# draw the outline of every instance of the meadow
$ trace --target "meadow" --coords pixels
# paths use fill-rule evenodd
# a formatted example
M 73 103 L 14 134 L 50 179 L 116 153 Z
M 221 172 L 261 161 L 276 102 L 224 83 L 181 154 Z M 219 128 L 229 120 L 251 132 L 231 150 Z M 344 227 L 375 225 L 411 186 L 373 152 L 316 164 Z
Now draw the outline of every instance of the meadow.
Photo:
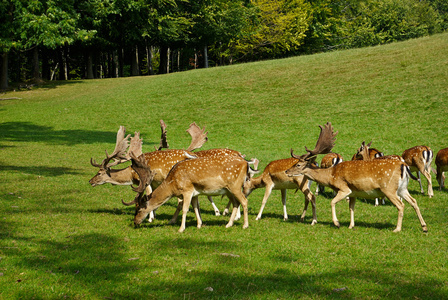
M 168 224 L 177 204 L 175 198 L 159 208 L 156 221 L 137 228 L 133 225 L 134 208 L 122 206 L 121 200 L 130 201 L 136 196 L 130 187 L 105 185 L 92 188 L 87 181 L 98 172 L 90 163 L 91 158 L 100 161 L 114 149 L 116 133 L 121 124 L 130 132 L 140 131 L 145 152 L 153 151 L 160 138 L 159 119 L 165 120 L 170 148 L 186 148 L 191 140 L 185 130 L 192 121 L 207 129 L 209 140 L 202 149 L 227 147 L 259 159 L 261 171 L 270 161 L 290 157 L 290 148 L 299 154 L 315 145 L 319 132 L 318 125 L 330 121 L 339 132 L 334 150 L 348 161 L 363 141 L 373 141 L 372 146 L 388 154 L 401 154 L 404 150 L 417 145 L 428 145 L 436 152 L 448 146 L 448 33 L 429 37 L 381 46 L 146 77 L 60 82 L 52 82 L 26 91 L 8 92 L 0 97 L 18 99 L 0 100 L 0 299 L 448 299 L 448 190 L 441 191 L 433 173 L 434 198 L 422 195 L 417 181 L 409 182 L 410 194 L 416 198 L 429 231 L 424 234 L 413 209 L 406 202 L 402 233 L 393 233 L 397 220 L 397 209 L 389 202 L 375 208 L 373 199 L 358 199 L 355 209 L 356 228 L 348 229 L 350 219 L 348 205 L 344 200 L 336 205 L 341 228 L 337 229 L 332 223 L 330 206 L 331 192 L 317 196 L 317 225 L 311 226 L 311 208 L 303 224 L 298 220 L 305 200 L 301 192 L 287 191 L 288 221 L 283 220 L 279 190 L 272 193 L 261 220 L 255 220 L 265 190 L 256 190 L 249 197 L 249 228 L 243 230 L 241 219 L 231 228 L 224 228 L 229 216 L 215 216 L 212 207 L 204 197 L 200 198 L 204 228 L 197 229 L 194 213 L 189 211 L 185 233 L 177 233 L 181 221 L 174 225 Z M 222 211 L 228 201 L 215 196 L 215 202 Z M 428 183 L 422 179 L 425 191 Z

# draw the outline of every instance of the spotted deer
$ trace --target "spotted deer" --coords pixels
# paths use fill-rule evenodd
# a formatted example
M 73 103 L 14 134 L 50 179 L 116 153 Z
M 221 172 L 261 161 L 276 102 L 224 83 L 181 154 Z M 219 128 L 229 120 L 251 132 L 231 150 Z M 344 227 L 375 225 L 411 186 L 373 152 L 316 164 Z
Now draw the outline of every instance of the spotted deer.
M 186 216 L 191 203 L 196 211 L 198 206 L 198 195 L 205 195 L 209 196 L 216 195 L 227 195 L 234 203 L 233 211 L 229 221 L 225 227 L 229 227 L 233 226 L 238 205 L 242 205 L 244 218 L 243 228 L 249 227 L 247 200 L 242 191 L 243 186 L 248 179 L 256 172 L 250 168 L 249 162 L 239 157 L 231 156 L 210 156 L 200 158 L 182 161 L 176 164 L 169 173 L 165 180 L 150 194 L 146 193 L 146 197 L 142 197 L 140 192 L 137 198 L 140 199 L 134 219 L 134 224 L 139 226 L 146 217 L 148 213 L 156 209 L 162 205 L 172 197 L 177 197 L 183 199 L 182 218 L 182 223 L 178 232 L 184 232 L 186 225 Z M 198 229 L 202 224 L 202 220 L 197 217 L 198 223 Z
M 439 190 L 442 190 L 444 187 L 445 177 L 444 172 L 448 170 L 448 148 L 444 148 L 444 149 L 439 150 L 436 156 L 435 162 L 437 169 L 437 180 L 439 184 Z
M 255 178 L 251 178 L 249 182 L 244 187 L 243 191 L 246 197 L 248 197 L 254 189 L 265 188 L 265 192 L 259 212 L 255 220 L 261 219 L 263 211 L 269 197 L 273 190 L 280 190 L 283 207 L 283 219 L 287 221 L 288 217 L 286 206 L 286 189 L 298 189 L 305 195 L 305 206 L 301 216 L 301 220 L 304 220 L 309 202 L 312 204 L 313 218 L 312 225 L 316 224 L 315 197 L 309 187 L 309 180 L 303 176 L 294 177 L 290 177 L 285 174 L 285 171 L 297 163 L 296 158 L 287 158 L 273 161 L 268 164 L 261 175 Z
M 426 146 L 416 146 L 411 148 L 404 151 L 402 156 L 406 163 L 410 168 L 411 172 L 416 171 L 419 184 L 421 189 L 421 193 L 424 194 L 424 192 L 420 177 L 420 172 L 426 177 L 428 184 L 428 195 L 430 198 L 433 197 L 433 193 L 431 175 L 431 165 L 433 158 L 433 152 L 430 147 Z
M 155 151 L 144 154 L 147 162 L 150 166 L 152 170 L 156 173 L 151 183 L 147 188 L 148 194 L 159 185 L 165 178 L 173 166 L 180 161 L 188 159 L 197 158 L 192 151 L 201 147 L 207 140 L 207 133 L 193 122 L 187 131 L 191 135 L 192 139 L 189 147 L 185 150 L 179 149 L 170 149 L 162 150 L 163 147 L 169 147 L 166 138 L 166 126 L 162 119 L 161 124 L 162 134 L 159 148 Z M 128 140 L 130 135 L 124 137 L 125 133 L 125 129 L 122 125 L 117 134 L 116 149 L 113 154 L 109 156 L 106 150 L 106 157 L 101 164 L 97 164 L 92 158 L 91 161 L 92 166 L 100 168 L 97 173 L 89 182 L 93 187 L 107 183 L 114 185 L 126 185 L 139 184 L 139 178 L 135 171 L 130 166 L 122 169 L 112 169 L 112 167 L 130 160 L 129 156 L 126 152 L 126 148 L 129 144 Z M 154 212 L 150 213 L 149 221 L 152 222 L 154 218 Z M 220 211 L 213 202 L 212 202 L 215 211 Z M 114 162 L 110 162 L 113 158 Z
M 333 133 L 333 127 L 328 122 L 325 127 L 321 126 L 321 133 L 314 150 L 310 150 L 305 147 L 307 153 L 300 156 L 295 155 L 291 149 L 291 155 L 298 159 L 298 163 L 285 172 L 290 176 L 296 176 L 303 175 L 323 185 L 331 187 L 337 194 L 331 202 L 331 207 L 334 226 L 341 227 L 337 218 L 335 204 L 349 196 L 350 220 L 349 228 L 354 228 L 355 224 L 354 219 L 354 210 L 356 197 L 373 198 L 386 196 L 395 205 L 398 210 L 398 217 L 397 226 L 393 232 L 399 232 L 402 228 L 402 222 L 404 210 L 404 203 L 398 198 L 400 197 L 406 200 L 414 209 L 418 217 L 424 232 L 427 232 L 427 226 L 422 216 L 416 200 L 409 194 L 407 187 L 409 179 L 412 175 L 408 166 L 402 161 L 391 159 L 386 159 L 367 161 L 362 160 L 346 161 L 327 169 L 312 166 L 310 163 L 315 159 L 316 155 L 330 152 L 334 145 L 335 137 L 337 133 Z
M 341 162 L 343 162 L 343 158 L 340 154 L 336 153 L 328 153 L 322 158 L 320 166 L 322 168 L 329 168 L 334 166 Z M 317 183 L 317 187 L 316 194 L 320 193 L 324 193 L 325 189 L 325 187 L 318 184 Z

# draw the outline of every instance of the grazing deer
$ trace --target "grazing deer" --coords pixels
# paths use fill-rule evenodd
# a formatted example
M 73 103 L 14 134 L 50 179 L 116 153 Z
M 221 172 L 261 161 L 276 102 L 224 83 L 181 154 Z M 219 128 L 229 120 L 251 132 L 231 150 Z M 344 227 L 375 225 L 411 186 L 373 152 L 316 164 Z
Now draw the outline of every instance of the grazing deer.
M 367 145 L 366 146 L 364 141 L 363 141 L 361 146 L 354 155 L 353 154 L 352 160 L 371 160 L 384 156 L 384 154 L 380 151 L 374 148 L 370 148 L 372 141 Z
M 334 166 L 341 162 L 343 162 L 343 158 L 340 154 L 334 153 L 328 153 L 322 158 L 321 162 L 320 167 L 326 169 L 324 168 L 329 168 Z M 319 193 L 317 192 L 324 193 L 325 189 L 325 187 L 318 184 L 317 185 L 316 195 L 317 194 Z
M 310 190 L 308 179 L 303 176 L 294 177 L 290 177 L 285 174 L 285 171 L 296 164 L 297 160 L 294 158 L 289 158 L 272 161 L 268 164 L 261 175 L 255 178 L 251 178 L 249 182 L 244 187 L 243 192 L 247 198 L 253 190 L 260 188 L 265 188 L 265 192 L 259 212 L 255 220 L 261 219 L 264 208 L 272 190 L 281 190 L 281 195 L 283 207 L 283 216 L 284 220 L 288 220 L 288 216 L 286 208 L 286 189 L 300 189 L 305 197 L 305 206 L 301 218 L 302 222 L 304 220 L 307 208 L 310 200 L 312 204 L 313 217 L 312 226 L 317 222 L 315 208 L 315 197 Z
M 229 221 L 226 227 L 231 227 L 233 225 L 238 205 L 236 201 L 243 207 L 243 211 L 244 219 L 243 228 L 248 228 L 248 213 L 247 200 L 242 191 L 244 183 L 256 172 L 251 169 L 247 161 L 238 157 L 232 156 L 210 156 L 180 162 L 174 166 L 162 184 L 151 193 L 146 195 L 137 206 L 137 211 L 134 220 L 134 225 L 139 225 L 145 218 L 149 212 L 159 207 L 171 198 L 176 197 L 183 199 L 183 208 L 182 223 L 179 232 L 185 231 L 186 216 L 191 202 L 196 210 L 197 206 L 197 196 L 202 195 L 227 195 L 234 203 L 234 208 Z M 198 227 L 201 227 L 202 222 L 198 217 Z
M 428 195 L 430 198 L 433 197 L 433 193 L 431 177 L 430 170 L 431 172 L 431 164 L 433 157 L 433 151 L 427 146 L 416 146 L 411 148 L 404 151 L 402 156 L 406 163 L 410 168 L 411 172 L 416 171 L 419 184 L 421 189 L 421 193 L 424 194 L 424 192 L 420 177 L 421 172 L 426 178 L 428 182 Z
M 322 169 L 317 167 L 313 167 L 310 163 L 317 154 L 324 154 L 330 152 L 334 145 L 335 137 L 337 133 L 333 133 L 333 129 L 331 123 L 327 123 L 325 127 L 320 126 L 321 132 L 314 151 L 306 149 L 307 153 L 301 156 L 295 156 L 292 149 L 290 154 L 299 160 L 297 164 L 286 172 L 290 176 L 295 176 L 304 175 L 320 184 L 331 187 L 337 194 L 331 202 L 332 215 L 334 226 L 341 227 L 336 215 L 335 204 L 349 196 L 350 220 L 350 224 L 349 228 L 354 228 L 354 210 L 356 197 L 373 198 L 386 196 L 398 208 L 398 219 L 397 226 L 394 232 L 401 232 L 404 209 L 404 203 L 398 198 L 401 197 L 407 201 L 414 209 L 419 219 L 424 232 L 427 232 L 427 226 L 423 219 L 416 201 L 409 193 L 407 189 L 409 178 L 412 175 L 408 166 L 404 163 L 398 160 L 390 159 L 386 159 L 367 161 L 362 160 L 346 161 L 327 169 Z
M 150 152 L 144 154 L 147 162 L 151 168 L 156 174 L 151 184 L 147 188 L 148 194 L 159 185 L 160 185 L 171 169 L 177 162 L 187 159 L 197 158 L 192 151 L 201 147 L 207 140 L 206 133 L 195 124 L 197 123 L 192 123 L 187 131 L 191 135 L 192 139 L 191 143 L 187 150 L 175 149 L 160 150 L 164 147 L 169 147 L 166 138 L 166 127 L 162 119 L 161 124 L 162 133 L 160 145 L 157 151 Z M 93 187 L 107 183 L 115 185 L 130 185 L 139 183 L 139 179 L 137 174 L 130 166 L 123 169 L 112 169 L 111 167 L 123 162 L 130 160 L 129 154 L 125 154 L 128 143 L 129 134 L 125 139 L 125 129 L 122 125 L 117 134 L 116 149 L 113 154 L 109 156 L 106 150 L 106 159 L 103 160 L 102 164 L 98 164 L 91 158 L 91 164 L 99 169 L 97 173 L 89 182 Z M 154 218 L 154 213 L 150 212 L 149 222 L 152 222 Z M 118 150 L 122 152 L 116 154 L 117 147 L 122 147 Z M 219 211 L 212 201 L 215 211 Z M 112 158 L 115 162 L 109 163 Z M 114 155 L 119 156 L 119 158 L 115 158 Z
M 444 188 L 445 177 L 444 172 L 448 170 L 448 148 L 444 148 L 444 149 L 439 150 L 436 156 L 435 163 L 437 167 L 437 180 L 439 184 L 439 190 L 443 190 L 441 189 Z

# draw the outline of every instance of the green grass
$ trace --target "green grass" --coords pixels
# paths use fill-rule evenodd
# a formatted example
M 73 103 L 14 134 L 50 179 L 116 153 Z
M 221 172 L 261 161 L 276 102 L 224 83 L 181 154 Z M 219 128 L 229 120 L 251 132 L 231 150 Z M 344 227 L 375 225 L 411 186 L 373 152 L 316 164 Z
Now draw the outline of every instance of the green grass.
M 249 198 L 249 229 L 243 230 L 241 221 L 226 230 L 227 217 L 216 217 L 207 200 L 201 199 L 201 210 L 205 227 L 197 229 L 193 212 L 188 215 L 186 232 L 178 234 L 179 224 L 167 225 L 176 205 L 174 198 L 159 209 L 157 221 L 137 229 L 133 227 L 133 208 L 122 206 L 120 199 L 132 200 L 135 193 L 128 187 L 106 185 L 93 188 L 87 182 L 97 171 L 88 163 L 91 157 L 101 161 L 105 150 L 112 151 L 118 126 L 125 125 L 129 133 L 140 131 L 144 141 L 144 151 L 152 151 L 160 138 L 159 118 L 168 125 L 168 139 L 171 148 L 185 148 L 189 145 L 188 125 L 194 121 L 209 132 L 209 140 L 203 148 L 228 147 L 260 160 L 261 169 L 273 160 L 289 157 L 290 147 L 300 154 L 305 146 L 313 147 L 319 132 L 318 125 L 330 121 L 339 132 L 334 151 L 349 159 L 364 139 L 387 154 L 401 154 L 403 150 L 423 143 L 435 151 L 447 147 L 448 79 L 448 33 L 391 45 L 170 74 L 161 76 L 51 83 L 30 91 L 8 93 L 0 98 L 17 97 L 22 99 L 0 101 L 0 299 L 299 299 L 448 299 L 447 240 L 448 192 L 440 190 L 433 174 L 434 198 L 420 195 L 418 182 L 410 182 L 409 189 L 418 202 L 430 232 L 423 234 L 414 210 L 406 203 L 402 233 L 393 233 L 397 220 L 397 210 L 388 202 L 386 206 L 374 207 L 373 200 L 357 200 L 355 214 L 356 228 L 350 231 L 348 204 L 343 202 L 336 205 L 342 228 L 332 226 L 329 195 L 317 197 L 318 224 L 311 227 L 311 208 L 304 223 L 297 222 L 303 206 L 303 194 L 287 191 L 289 220 L 283 221 L 279 191 L 273 191 L 261 220 L 255 221 L 264 191 L 256 190 Z M 216 198 L 216 202 L 222 210 L 227 201 Z

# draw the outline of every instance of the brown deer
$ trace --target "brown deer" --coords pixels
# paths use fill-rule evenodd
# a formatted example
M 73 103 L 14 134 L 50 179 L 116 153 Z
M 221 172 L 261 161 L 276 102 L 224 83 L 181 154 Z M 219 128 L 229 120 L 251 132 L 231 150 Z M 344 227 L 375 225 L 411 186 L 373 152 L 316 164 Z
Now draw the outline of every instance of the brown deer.
M 190 146 L 186 150 L 174 149 L 161 150 L 162 147 L 168 147 L 166 140 L 166 127 L 163 121 L 161 120 L 162 135 L 160 145 L 157 151 L 150 152 L 144 154 L 147 161 L 151 168 L 156 174 L 151 184 L 147 188 L 148 194 L 159 185 L 160 185 L 172 167 L 178 162 L 187 159 L 196 158 L 195 154 L 191 151 L 201 147 L 207 140 L 206 133 L 195 124 L 197 123 L 192 123 L 187 131 L 191 135 L 192 139 Z M 98 164 L 91 158 L 91 164 L 99 169 L 97 173 L 89 182 L 93 187 L 107 183 L 115 185 L 130 185 L 139 183 L 139 179 L 137 174 L 130 166 L 122 169 L 112 169 L 111 167 L 123 162 L 130 160 L 129 154 L 124 154 L 129 143 L 127 141 L 129 135 L 124 139 L 125 128 L 121 126 L 117 136 L 117 146 L 113 154 L 109 156 L 106 150 L 106 157 L 101 164 Z M 114 158 L 113 156 L 117 150 L 118 145 L 120 147 L 119 158 Z M 152 223 L 154 216 L 152 211 L 148 220 Z M 218 208 L 213 204 L 215 211 L 219 212 Z M 115 161 L 110 163 L 111 158 Z
M 378 150 L 374 148 L 370 148 L 372 141 L 367 145 L 366 146 L 365 141 L 363 141 L 361 146 L 357 151 L 357 152 L 352 158 L 352 160 L 359 160 L 370 161 L 376 159 L 380 159 L 384 157 L 384 154 Z M 379 206 L 379 198 L 375 198 L 375 206 Z M 382 197 L 381 201 L 384 206 L 385 204 L 385 199 L 386 198 Z M 388 156 L 389 158 L 392 156 Z
M 411 148 L 404 151 L 402 156 L 406 163 L 410 168 L 411 172 L 416 171 L 419 184 L 421 189 L 421 193 L 424 194 L 424 192 L 420 177 L 421 172 L 426 178 L 428 182 L 428 195 L 430 198 L 433 197 L 433 193 L 431 177 L 431 169 L 432 171 L 431 165 L 433 158 L 433 151 L 427 146 L 416 146 Z
M 320 184 L 331 187 L 337 194 L 331 202 L 332 216 L 334 225 L 340 227 L 335 208 L 335 204 L 349 196 L 350 220 L 350 224 L 349 228 L 354 228 L 354 210 L 356 197 L 373 198 L 386 196 L 398 208 L 398 219 L 397 226 L 394 232 L 401 232 L 404 209 L 404 203 L 398 198 L 400 197 L 406 200 L 414 209 L 419 219 L 424 232 L 427 232 L 427 226 L 420 212 L 417 202 L 409 193 L 407 189 L 409 178 L 412 175 L 407 165 L 399 160 L 391 159 L 386 159 L 367 161 L 362 160 L 346 161 L 327 169 L 313 167 L 310 163 L 317 154 L 324 154 L 330 152 L 334 144 L 334 140 L 337 133 L 333 133 L 333 129 L 330 122 L 325 127 L 321 126 L 321 132 L 318 141 L 314 150 L 309 150 L 306 148 L 307 153 L 301 156 L 295 156 L 292 149 L 290 154 L 299 160 L 297 164 L 286 172 L 290 176 L 304 175 Z
M 234 203 L 234 208 L 229 221 L 226 227 L 231 227 L 233 225 L 238 205 L 236 201 L 243 207 L 243 211 L 244 219 L 243 228 L 248 228 L 248 213 L 247 200 L 242 191 L 244 183 L 256 172 L 251 169 L 248 162 L 240 157 L 230 156 L 210 156 L 180 162 L 175 165 L 161 185 L 145 197 L 139 197 L 140 202 L 137 206 L 137 211 L 134 220 L 134 225 L 139 225 L 146 217 L 148 213 L 159 207 L 171 198 L 176 197 L 183 199 L 183 208 L 182 223 L 179 229 L 179 233 L 185 231 L 186 217 L 191 202 L 197 210 L 197 196 L 202 195 L 227 195 Z M 198 227 L 201 227 L 202 221 L 198 218 Z
M 341 162 L 343 162 L 343 158 L 340 154 L 334 153 L 328 153 L 322 158 L 320 166 L 322 168 L 329 168 L 334 166 Z M 318 184 L 317 183 L 317 187 L 316 194 L 320 193 L 324 193 L 325 189 L 325 187 Z
M 255 220 L 261 219 L 263 211 L 269 197 L 273 190 L 281 190 L 281 195 L 283 207 L 283 216 L 284 220 L 288 220 L 288 216 L 286 208 L 286 190 L 289 189 L 301 190 L 305 197 L 305 206 L 301 218 L 302 222 L 304 220 L 309 202 L 311 201 L 313 214 L 313 220 L 311 224 L 313 225 L 317 222 L 315 208 L 315 197 L 312 193 L 309 187 L 309 180 L 303 176 L 293 177 L 287 176 L 284 172 L 297 163 L 297 159 L 293 158 L 287 158 L 273 161 L 268 164 L 261 175 L 255 178 L 251 178 L 249 182 L 244 187 L 243 191 L 246 197 L 247 197 L 251 194 L 253 190 L 260 188 L 265 188 L 265 192 L 259 212 Z
M 245 156 L 241 152 L 234 150 L 226 148 L 214 148 L 216 149 L 203 150 L 193 153 L 198 157 L 213 157 L 226 156 L 239 158 L 244 160 Z M 182 208 L 182 204 L 180 201 L 177 209 L 169 223 L 171 224 L 175 223 L 180 212 Z M 215 209 L 215 215 L 218 216 L 220 215 L 219 209 L 216 206 L 211 196 L 207 197 L 212 204 Z M 254 165 L 254 170 L 257 170 L 259 161 L 255 158 L 254 158 L 247 162 Z M 240 219 L 240 207 L 238 206 L 237 214 L 235 218 L 235 221 Z M 230 199 L 227 206 L 227 213 L 230 206 L 234 202 Z
M 444 188 L 445 177 L 444 172 L 448 170 L 448 148 L 444 148 L 444 149 L 439 150 L 436 156 L 435 163 L 437 167 L 437 180 L 439 184 L 439 190 L 443 190 L 441 189 Z
M 367 145 L 366 146 L 364 141 L 363 141 L 361 146 L 354 155 L 353 154 L 352 160 L 371 160 L 384 156 L 384 154 L 380 151 L 374 148 L 370 148 L 372 141 Z

